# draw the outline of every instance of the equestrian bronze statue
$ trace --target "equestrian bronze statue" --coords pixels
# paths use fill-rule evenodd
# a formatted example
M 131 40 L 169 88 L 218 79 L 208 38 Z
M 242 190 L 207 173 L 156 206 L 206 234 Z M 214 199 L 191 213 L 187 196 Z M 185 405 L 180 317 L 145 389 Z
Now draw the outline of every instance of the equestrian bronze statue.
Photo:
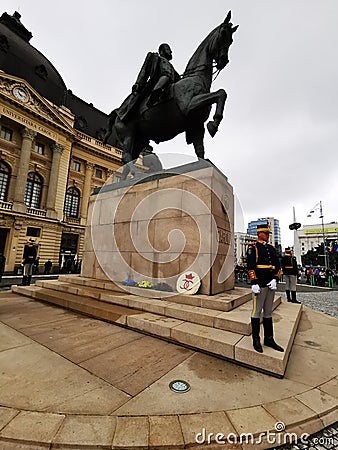
M 233 41 L 233 33 L 239 28 L 230 23 L 231 11 L 222 24 L 217 27 L 204 39 L 190 59 L 181 78 L 170 63 L 172 55 L 168 44 L 160 44 L 159 53 L 148 53 L 132 92 L 126 99 L 119 108 L 113 110 L 109 116 L 108 125 L 108 130 L 104 138 L 105 144 L 113 131 L 117 139 L 116 146 L 122 148 L 123 153 L 122 160 L 129 168 L 123 172 L 124 179 L 128 172 L 134 170 L 131 161 L 137 159 L 141 152 L 152 140 L 156 143 L 170 140 L 180 133 L 185 132 L 187 144 L 193 144 L 196 155 L 200 158 L 204 158 L 204 124 L 208 119 L 212 105 L 216 103 L 216 110 L 212 120 L 207 123 L 208 132 L 213 137 L 216 133 L 223 117 L 223 112 L 227 95 L 224 89 L 220 89 L 214 92 L 210 92 L 215 68 L 217 74 L 229 63 L 228 54 L 229 48 Z

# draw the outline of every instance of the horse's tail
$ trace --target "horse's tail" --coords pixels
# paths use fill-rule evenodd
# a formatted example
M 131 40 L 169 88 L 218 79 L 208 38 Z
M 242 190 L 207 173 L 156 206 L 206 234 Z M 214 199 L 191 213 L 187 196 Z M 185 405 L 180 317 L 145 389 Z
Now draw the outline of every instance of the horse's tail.
M 117 113 L 116 110 L 114 110 L 109 114 L 107 124 L 107 130 L 103 140 L 103 143 L 106 144 L 108 140 L 112 133 L 115 122 L 117 117 Z M 110 143 L 114 146 L 116 146 L 116 144 L 117 138 L 116 133 L 113 133 L 113 141 L 115 141 Z M 111 142 L 112 140 L 112 139 L 110 140 Z

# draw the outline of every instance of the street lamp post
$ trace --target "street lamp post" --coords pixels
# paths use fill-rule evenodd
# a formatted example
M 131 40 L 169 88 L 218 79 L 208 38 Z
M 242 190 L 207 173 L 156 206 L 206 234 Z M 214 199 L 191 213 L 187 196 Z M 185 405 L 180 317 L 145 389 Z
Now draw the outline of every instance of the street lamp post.
M 311 217 L 314 212 L 319 209 L 320 216 L 319 217 L 321 220 L 322 230 L 323 242 L 323 246 L 325 267 L 328 268 L 329 268 L 329 262 L 327 256 L 325 240 L 325 233 L 324 222 L 323 217 L 324 219 L 322 207 L 322 202 L 320 201 L 321 202 L 317 203 L 309 213 L 307 217 Z

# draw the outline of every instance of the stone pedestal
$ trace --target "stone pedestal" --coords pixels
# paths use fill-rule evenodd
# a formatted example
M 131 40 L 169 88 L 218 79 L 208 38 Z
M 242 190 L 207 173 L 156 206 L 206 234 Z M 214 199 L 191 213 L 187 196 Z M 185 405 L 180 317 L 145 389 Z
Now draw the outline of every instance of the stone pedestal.
M 138 281 L 146 280 L 155 284 L 161 282 L 167 283 L 175 289 L 177 279 L 182 272 L 195 271 L 202 279 L 200 294 L 213 295 L 234 288 L 234 251 L 233 247 L 234 215 L 233 189 L 223 174 L 208 161 L 201 160 L 194 163 L 116 184 L 106 185 L 90 198 L 82 268 L 82 276 L 104 280 L 121 282 L 127 279 Z

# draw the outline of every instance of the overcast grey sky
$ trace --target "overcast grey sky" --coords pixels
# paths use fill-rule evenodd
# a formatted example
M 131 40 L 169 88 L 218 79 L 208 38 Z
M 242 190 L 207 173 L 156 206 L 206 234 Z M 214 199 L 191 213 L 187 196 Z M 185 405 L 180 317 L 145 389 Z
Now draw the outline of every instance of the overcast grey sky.
M 2 0 L 1 9 L 11 14 L 17 9 L 22 16 L 21 21 L 33 34 L 31 44 L 43 53 L 59 71 L 69 89 L 77 95 L 107 113 L 119 105 L 129 92 L 148 51 L 156 51 L 160 43 L 168 41 L 173 51 L 173 64 L 178 72 L 182 73 L 189 59 L 199 44 L 212 29 L 223 21 L 229 9 L 232 9 L 232 23 L 240 25 L 229 52 L 230 62 L 213 83 L 212 90 L 224 88 L 228 95 L 224 118 L 219 131 L 213 139 L 206 135 L 206 155 L 229 179 L 242 206 L 245 222 L 237 227 L 240 232 L 248 221 L 271 215 L 280 220 L 283 246 L 293 245 L 293 237 L 287 226 L 293 221 L 292 206 L 296 207 L 297 220 L 303 224 L 320 223 L 317 213 L 312 220 L 306 215 L 318 201 L 323 201 L 324 222 L 338 221 L 338 178 L 337 174 L 338 152 L 338 0 L 210 0 L 172 0 L 166 3 L 155 0 L 95 0 L 45 2 L 41 0 Z M 171 141 L 153 147 L 158 154 L 172 152 L 194 155 L 193 147 L 185 144 L 184 134 Z

